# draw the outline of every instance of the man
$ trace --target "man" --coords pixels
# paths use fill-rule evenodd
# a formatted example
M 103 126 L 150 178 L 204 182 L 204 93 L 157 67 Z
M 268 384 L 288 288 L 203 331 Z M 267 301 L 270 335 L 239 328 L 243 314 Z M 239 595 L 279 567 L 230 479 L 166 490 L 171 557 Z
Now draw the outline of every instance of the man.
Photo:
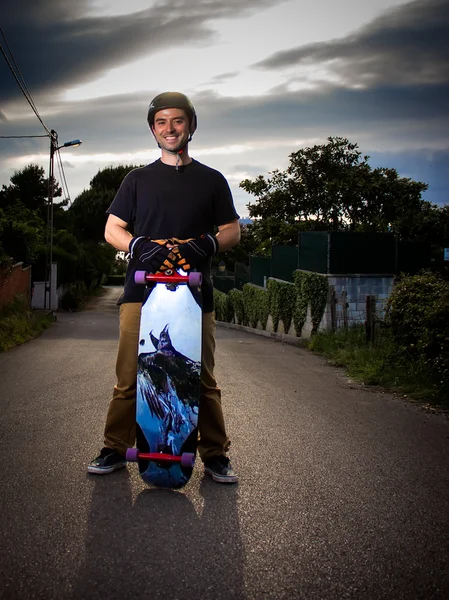
M 88 473 L 106 474 L 124 466 L 126 448 L 134 446 L 136 429 L 135 418 L 137 355 L 141 304 L 145 287 L 134 283 L 135 270 L 162 271 L 179 266 L 186 270 L 195 269 L 203 273 L 202 295 L 203 307 L 201 394 L 200 400 L 198 452 L 205 466 L 205 472 L 219 483 L 235 483 L 238 479 L 226 454 L 231 444 L 226 432 L 221 403 L 221 394 L 214 377 L 215 325 L 213 309 L 213 291 L 210 274 L 211 258 L 218 252 L 227 252 L 240 241 L 240 227 L 229 186 L 222 174 L 194 160 L 189 156 L 188 147 L 197 126 L 197 117 L 193 105 L 185 95 L 175 92 L 166 92 L 155 97 L 149 107 L 148 124 L 161 151 L 161 158 L 145 167 L 133 170 L 125 177 L 117 194 L 108 210 L 105 239 L 117 249 L 130 253 L 130 260 L 125 280 L 124 293 L 120 300 L 120 337 L 116 365 L 117 381 L 106 419 L 104 448 L 88 467 Z M 214 228 L 218 228 L 218 233 L 213 235 Z

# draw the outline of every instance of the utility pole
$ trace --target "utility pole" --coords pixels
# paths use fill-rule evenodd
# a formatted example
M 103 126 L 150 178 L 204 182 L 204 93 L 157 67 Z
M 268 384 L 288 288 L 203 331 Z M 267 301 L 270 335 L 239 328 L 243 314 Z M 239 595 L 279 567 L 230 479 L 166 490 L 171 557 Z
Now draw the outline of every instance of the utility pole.
M 54 208 L 54 154 L 62 148 L 71 147 L 76 147 L 80 146 L 82 142 L 78 139 L 67 142 L 58 147 L 58 135 L 56 131 L 52 129 L 50 139 L 50 154 L 49 175 L 48 192 L 47 215 L 46 257 L 45 282 L 44 305 L 44 309 L 53 310 L 52 299 L 52 275 L 53 253 L 53 232 L 54 226 L 53 222 Z M 47 304 L 47 293 L 48 295 L 48 307 Z
M 58 136 L 55 130 L 51 129 L 50 146 L 50 158 L 49 169 L 48 192 L 47 215 L 46 258 L 45 286 L 44 303 L 44 310 L 48 309 L 53 310 L 52 301 L 52 274 L 53 252 L 53 213 L 54 185 L 54 154 L 58 147 Z M 47 293 L 48 295 L 48 307 L 47 304 Z

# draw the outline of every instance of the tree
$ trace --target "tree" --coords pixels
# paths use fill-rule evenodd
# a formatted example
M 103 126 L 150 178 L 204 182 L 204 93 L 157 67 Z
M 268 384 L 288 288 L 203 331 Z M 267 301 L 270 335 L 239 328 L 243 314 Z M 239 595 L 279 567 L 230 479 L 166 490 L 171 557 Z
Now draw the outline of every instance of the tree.
M 0 194 L 0 208 L 17 207 L 19 203 L 25 208 L 38 213 L 41 218 L 46 219 L 47 215 L 47 210 L 49 190 L 49 183 L 43 168 L 34 164 L 29 164 L 23 170 L 15 171 L 10 180 L 12 185 L 7 186 L 3 185 Z M 53 180 L 53 197 L 56 198 L 62 196 L 62 189 L 54 178 Z M 67 205 L 67 200 L 55 205 L 55 211 Z
M 253 234 L 251 224 L 243 224 L 241 227 L 241 236 L 240 243 L 224 254 L 218 254 L 213 259 L 213 264 L 216 268 L 221 261 L 224 260 L 227 269 L 233 271 L 235 262 L 248 263 L 250 255 L 256 253 L 258 249 L 256 240 Z
M 0 191 L 0 230 L 1 234 L 0 253 L 3 257 L 1 262 L 5 264 L 11 260 L 24 262 L 33 266 L 38 265 L 37 271 L 33 269 L 33 274 L 45 271 L 45 249 L 47 230 L 49 185 L 43 168 L 31 163 L 22 170 L 15 171 L 10 180 L 11 184 L 7 186 L 3 185 Z M 54 205 L 55 223 L 62 212 L 66 201 Z M 61 189 L 56 180 L 52 181 L 54 197 L 61 196 Z
M 23 262 L 27 264 L 33 264 L 45 250 L 45 234 L 46 230 L 44 221 L 37 212 L 26 208 L 20 202 L 15 206 L 9 206 L 4 209 L 0 209 L 0 253 L 3 257 L 1 262 L 4 266 L 9 263 L 11 259 L 15 262 Z
M 372 170 L 368 163 L 369 156 L 363 156 L 356 145 L 341 137 L 328 137 L 328 143 L 302 149 L 290 155 L 290 163 L 285 171 L 274 170 L 266 180 L 262 175 L 253 180 L 244 180 L 239 184 L 244 190 L 256 197 L 256 203 L 248 203 L 249 216 L 255 219 L 253 232 L 262 251 L 274 244 L 296 244 L 299 230 L 392 232 L 404 239 L 410 239 L 429 204 L 420 197 L 427 188 L 427 184 L 400 177 L 394 169 L 382 168 Z
M 104 241 L 104 232 L 107 215 L 106 211 L 114 198 L 126 174 L 137 167 L 131 165 L 123 166 L 115 167 L 108 167 L 98 172 L 90 182 L 90 188 L 82 192 L 75 200 L 68 212 L 72 221 L 72 228 L 82 240 L 96 241 L 100 242 Z

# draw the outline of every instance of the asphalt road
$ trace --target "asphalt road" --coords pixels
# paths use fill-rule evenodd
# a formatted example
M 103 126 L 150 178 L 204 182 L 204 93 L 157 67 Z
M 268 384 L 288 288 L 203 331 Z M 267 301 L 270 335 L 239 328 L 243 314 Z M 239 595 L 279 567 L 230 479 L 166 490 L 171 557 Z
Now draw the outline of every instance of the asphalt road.
M 87 475 L 86 466 L 101 448 L 104 420 L 114 380 L 118 317 L 113 297 L 117 290 L 109 289 L 109 296 L 90 309 L 76 314 L 59 314 L 57 322 L 38 339 L 0 355 L 0 429 L 1 485 L 0 536 L 0 599 L 7 600 L 43 599 L 47 600 L 270 599 L 436 599 L 449 598 L 449 420 L 442 415 L 432 414 L 404 400 L 350 383 L 343 374 L 306 350 L 247 333 L 217 328 L 216 376 L 223 391 L 224 408 L 232 443 L 231 456 L 241 482 L 235 486 L 218 485 L 204 476 L 198 460 L 191 482 L 181 492 L 148 488 L 140 479 L 135 464 L 108 476 Z

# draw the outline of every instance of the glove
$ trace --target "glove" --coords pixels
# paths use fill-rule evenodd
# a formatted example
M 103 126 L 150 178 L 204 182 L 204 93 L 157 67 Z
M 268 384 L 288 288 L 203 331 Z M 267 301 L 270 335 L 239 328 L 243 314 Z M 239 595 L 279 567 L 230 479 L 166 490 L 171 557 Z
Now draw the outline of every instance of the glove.
M 217 239 L 214 235 L 207 233 L 198 238 L 187 240 L 179 244 L 180 241 L 175 239 L 170 241 L 178 244 L 173 250 L 176 256 L 176 262 L 179 267 L 186 271 L 197 267 L 207 259 L 215 255 L 218 251 L 219 247 L 219 243 Z
M 166 270 L 173 269 L 175 264 L 176 256 L 170 249 L 166 247 L 167 240 L 152 240 L 143 236 L 140 236 L 132 239 L 129 245 L 129 249 L 130 257 L 136 259 L 147 266 L 150 272 L 154 273 L 159 272 L 165 272 Z

